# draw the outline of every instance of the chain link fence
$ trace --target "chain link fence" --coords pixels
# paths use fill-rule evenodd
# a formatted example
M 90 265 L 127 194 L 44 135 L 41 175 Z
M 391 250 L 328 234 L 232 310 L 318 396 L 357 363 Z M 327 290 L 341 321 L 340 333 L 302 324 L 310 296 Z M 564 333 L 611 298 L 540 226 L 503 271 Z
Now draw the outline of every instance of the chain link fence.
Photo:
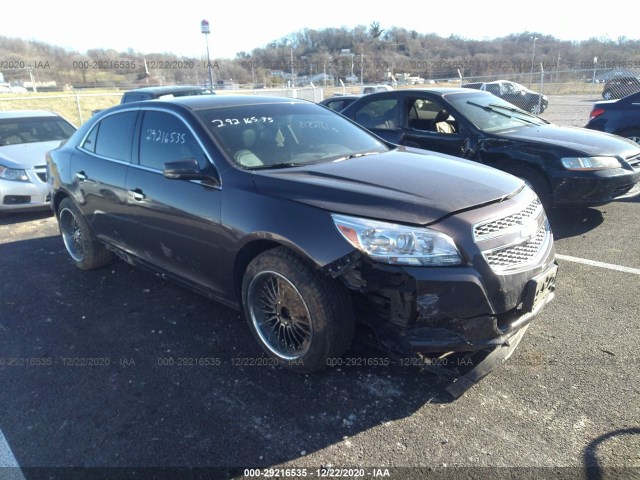
M 88 93 L 80 90 L 66 93 L 36 93 L 4 94 L 0 95 L 0 111 L 9 110 L 45 110 L 52 111 L 62 116 L 78 127 L 92 116 L 95 111 L 105 109 L 119 104 L 122 96 L 122 91 L 108 91 Z M 218 90 L 217 95 L 251 95 L 274 96 L 303 99 L 318 102 L 324 98 L 323 88 L 313 87 L 291 89 L 286 88 L 278 89 L 254 89 Z
M 485 83 L 500 80 L 512 81 L 547 96 L 549 100 L 549 107 L 540 115 L 548 120 L 561 125 L 584 126 L 588 120 L 593 103 L 599 100 L 620 98 L 640 90 L 640 69 L 561 69 L 554 68 L 526 73 L 504 73 L 487 76 L 465 76 L 463 71 L 456 77 L 445 76 L 428 80 L 417 77 L 407 77 L 415 81 L 399 81 L 394 84 L 394 88 L 423 88 L 456 87 L 470 83 Z M 38 94 L 31 93 L 15 94 L 0 94 L 0 110 L 27 109 L 43 109 L 53 111 L 63 116 L 76 125 L 80 125 L 90 117 L 94 111 L 111 107 L 119 103 L 123 91 L 90 89 Z M 362 87 L 359 83 L 335 87 L 319 87 L 254 89 L 246 88 L 231 90 L 217 90 L 217 94 L 265 95 L 304 99 L 316 102 L 333 95 L 360 94 Z

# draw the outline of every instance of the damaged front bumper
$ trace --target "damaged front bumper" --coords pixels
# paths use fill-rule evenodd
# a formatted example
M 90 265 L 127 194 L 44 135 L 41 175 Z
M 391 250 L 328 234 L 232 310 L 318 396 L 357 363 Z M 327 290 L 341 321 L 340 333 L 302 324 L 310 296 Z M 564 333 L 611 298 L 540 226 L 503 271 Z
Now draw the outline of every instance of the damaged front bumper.
M 333 267 L 332 276 L 338 277 L 353 291 L 359 291 L 353 296 L 359 319 L 372 329 L 380 346 L 398 358 L 417 353 L 473 352 L 507 345 L 510 339 L 528 324 L 554 296 L 557 263 L 545 263 L 533 272 L 529 271 L 486 279 L 474 268 L 442 268 L 438 269 L 400 268 L 378 266 L 353 258 L 345 262 L 342 269 Z
M 372 264 L 356 253 L 344 258 L 328 267 L 327 273 L 341 280 L 352 291 L 358 319 L 369 326 L 374 335 L 376 344 L 403 366 L 415 366 L 447 379 L 446 391 L 456 399 L 510 357 L 522 338 L 532 320 L 554 297 L 557 266 L 551 245 L 541 264 L 534 269 L 506 275 L 481 274 L 482 268 L 441 268 L 435 269 L 391 267 Z
M 416 320 L 418 326 L 406 329 L 401 335 L 408 348 L 413 352 L 468 352 L 507 345 L 511 337 L 524 327 L 528 325 L 544 306 L 554 298 L 555 284 L 558 266 L 554 263 L 539 274 L 526 282 L 517 305 L 509 311 L 498 314 L 488 314 L 471 317 L 440 317 L 428 311 L 433 309 L 434 299 L 432 293 L 417 297 L 418 312 L 422 312 Z M 465 302 L 466 298 L 461 298 L 460 302 Z

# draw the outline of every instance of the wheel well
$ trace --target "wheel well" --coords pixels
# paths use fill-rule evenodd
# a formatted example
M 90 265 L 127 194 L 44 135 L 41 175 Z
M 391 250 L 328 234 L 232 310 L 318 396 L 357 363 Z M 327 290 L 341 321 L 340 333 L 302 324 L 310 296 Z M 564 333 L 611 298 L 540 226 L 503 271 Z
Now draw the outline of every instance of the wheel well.
M 55 194 L 51 201 L 52 205 L 54 208 L 55 215 L 57 216 L 58 209 L 60 204 L 64 199 L 69 197 L 69 196 L 66 192 L 60 191 Z
M 241 297 L 241 292 L 243 276 L 250 262 L 257 256 L 266 251 L 274 248 L 286 246 L 274 241 L 268 240 L 256 240 L 242 247 L 236 256 L 233 273 L 234 290 L 239 300 Z
M 513 160 L 505 156 L 501 156 L 493 159 L 491 162 L 487 162 L 487 164 L 495 168 L 499 169 L 516 176 L 518 172 L 529 170 L 534 172 L 544 178 L 549 188 L 551 188 L 548 178 L 544 171 L 536 165 L 531 163 L 525 163 L 519 162 L 514 164 Z

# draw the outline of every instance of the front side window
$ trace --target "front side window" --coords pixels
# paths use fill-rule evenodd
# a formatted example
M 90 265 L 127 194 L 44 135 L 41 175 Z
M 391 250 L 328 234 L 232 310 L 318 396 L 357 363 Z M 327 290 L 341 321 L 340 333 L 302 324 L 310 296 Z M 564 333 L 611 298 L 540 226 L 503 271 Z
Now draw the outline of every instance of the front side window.
M 406 124 L 410 129 L 417 130 L 448 134 L 456 133 L 458 129 L 458 122 L 440 103 L 426 98 L 409 99 Z
M 139 157 L 140 165 L 162 171 L 165 163 L 191 159 L 197 160 L 201 168 L 205 167 L 207 161 L 205 155 L 197 141 L 184 122 L 174 115 L 165 112 L 153 111 L 146 111 L 143 118 L 141 130 Z

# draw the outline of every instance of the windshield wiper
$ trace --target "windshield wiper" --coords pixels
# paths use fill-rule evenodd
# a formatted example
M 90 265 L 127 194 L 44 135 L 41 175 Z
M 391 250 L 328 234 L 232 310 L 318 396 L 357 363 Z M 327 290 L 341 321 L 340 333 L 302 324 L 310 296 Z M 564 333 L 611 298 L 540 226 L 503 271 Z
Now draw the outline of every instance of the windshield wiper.
M 466 103 L 479 108 L 483 109 L 483 110 L 492 112 L 505 117 L 508 118 L 512 118 L 512 116 L 508 114 L 496 110 L 490 106 L 486 105 L 482 105 L 471 101 L 467 101 Z
M 495 108 L 499 108 L 519 114 L 521 114 L 534 118 L 541 120 L 538 116 L 516 107 L 510 107 L 502 105 L 496 104 L 489 104 L 490 107 Z M 524 119 L 520 119 L 522 120 L 531 123 L 537 123 Z
M 365 156 L 370 155 L 382 153 L 384 153 L 380 151 L 375 150 L 373 151 L 367 151 L 350 154 L 351 155 L 342 156 L 332 160 L 332 162 L 336 162 Z
M 263 169 L 269 169 L 288 168 L 299 167 L 305 165 L 307 165 L 307 163 L 290 162 L 279 162 L 281 163 L 269 164 L 265 164 L 257 166 L 255 166 L 251 168 L 252 170 Z
M 510 119 L 515 119 L 528 124 L 539 125 L 538 123 L 521 117 L 507 114 L 496 109 L 497 108 L 503 109 L 515 113 L 524 113 L 530 116 L 536 117 L 515 107 L 513 109 L 505 106 L 495 104 L 485 105 L 478 104 L 467 100 L 467 104 L 481 108 L 486 111 L 492 112 Z

